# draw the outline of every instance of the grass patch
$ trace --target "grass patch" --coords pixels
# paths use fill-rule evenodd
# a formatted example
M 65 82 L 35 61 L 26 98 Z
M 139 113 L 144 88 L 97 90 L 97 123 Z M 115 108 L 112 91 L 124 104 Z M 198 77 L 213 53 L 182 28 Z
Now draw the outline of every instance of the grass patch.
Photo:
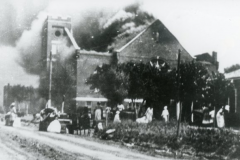
M 111 129 L 116 129 L 116 130 L 111 137 L 112 140 L 129 144 L 134 144 L 134 147 L 143 150 L 152 150 L 163 151 L 166 153 L 171 153 L 170 156 L 177 158 L 186 158 L 183 156 L 198 157 L 203 157 L 209 159 L 236 159 L 240 158 L 240 135 L 235 133 L 229 129 L 220 129 L 193 127 L 194 128 L 189 127 L 186 123 L 182 123 L 179 138 L 176 137 L 177 129 L 177 120 L 172 120 L 167 124 L 161 121 L 154 121 L 148 124 L 139 124 L 130 120 L 126 120 L 121 123 L 111 123 L 101 132 L 97 133 L 97 137 L 102 137 L 106 130 Z

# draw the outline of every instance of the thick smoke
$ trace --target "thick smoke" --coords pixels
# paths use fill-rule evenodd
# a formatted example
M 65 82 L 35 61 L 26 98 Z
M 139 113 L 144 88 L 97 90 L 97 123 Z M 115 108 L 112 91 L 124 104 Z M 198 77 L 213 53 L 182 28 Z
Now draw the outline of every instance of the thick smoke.
M 20 51 L 21 58 L 19 63 L 28 73 L 35 74 L 40 74 L 42 68 L 39 67 L 41 59 L 41 32 L 44 21 L 46 18 L 49 11 L 51 14 L 60 15 L 68 15 L 72 17 L 72 24 L 74 36 L 78 44 L 82 49 L 99 51 L 102 52 L 106 52 L 110 50 L 117 49 L 126 43 L 134 36 L 141 31 L 154 20 L 154 17 L 145 12 L 141 10 L 141 6 L 140 3 L 134 3 L 127 6 L 124 6 L 117 11 L 108 9 L 108 10 L 101 8 L 93 10 L 94 5 L 84 10 L 79 10 L 75 3 L 68 4 L 68 9 L 63 1 L 62 5 L 58 5 L 57 1 L 52 1 L 46 9 L 38 14 L 38 15 L 32 23 L 30 29 L 24 31 L 19 39 L 16 44 L 17 49 Z M 71 52 L 67 49 L 72 50 L 71 48 L 65 48 L 65 52 Z
M 8 45 L 15 46 L 15 43 L 19 38 L 25 30 L 29 30 L 32 22 L 36 17 L 40 11 L 44 10 L 47 6 L 47 1 L 49 0 L 42 0 L 38 2 L 35 0 L 1 0 L 0 3 L 0 23 L 1 21 L 0 30 L 0 44 L 3 45 Z
M 83 48 L 87 50 L 93 50 L 98 51 L 105 52 L 109 50 L 119 49 L 123 45 L 125 44 L 138 33 L 148 26 L 154 19 L 154 17 L 146 12 L 142 11 L 140 3 L 133 3 L 123 8 L 116 12 L 109 18 L 105 18 L 103 12 L 99 12 L 102 14 L 97 14 L 87 18 L 82 21 L 82 24 L 86 24 L 87 28 L 77 26 L 79 29 L 75 28 L 75 33 L 78 32 L 75 36 L 79 45 Z M 105 20 L 105 23 L 100 23 Z
M 42 38 L 41 33 L 43 24 L 47 17 L 47 14 L 43 12 L 42 12 L 40 13 L 39 13 L 36 19 L 32 22 L 30 30 L 25 30 L 20 38 L 17 42 L 16 47 L 20 54 L 21 58 L 18 62 L 26 71 L 27 73 L 36 74 L 38 75 L 41 71 L 41 61 L 40 63 L 41 57 L 41 44 Z
M 36 17 L 40 11 L 47 7 L 47 3 L 46 5 L 47 0 L 42 0 L 41 3 L 34 0 L 0 0 L 0 23 L 1 21 L 0 30 L 0 52 L 1 56 L 0 65 L 0 73 L 1 77 L 0 82 L 0 97 L 3 97 L 3 86 L 9 84 L 14 85 L 19 84 L 23 85 L 28 86 L 32 85 L 34 87 L 38 87 L 38 77 L 36 76 L 27 74 L 24 70 L 25 68 L 20 67 L 16 61 L 20 59 L 19 52 L 20 52 L 16 47 L 16 43 L 17 41 L 25 30 L 29 30 L 32 22 Z M 2 98 L 0 98 L 0 105 L 2 105 Z
M 131 36 L 137 33 L 146 27 L 155 18 L 145 12 L 141 11 L 141 5 L 133 0 L 133 1 L 122 2 L 117 5 L 112 5 L 117 2 L 108 1 L 99 3 L 88 3 L 81 1 L 68 1 L 50 0 L 52 1 L 44 0 L 40 2 L 29 0 L 22 0 L 16 1 L 1 1 L 0 10 L 0 20 L 4 23 L 0 27 L 1 38 L 0 41 L 0 45 L 11 45 L 16 54 L 21 57 L 15 57 L 15 62 L 21 65 L 28 74 L 40 75 L 41 70 L 40 66 L 41 60 L 41 33 L 43 24 L 48 14 L 51 14 L 63 16 L 70 16 L 72 19 L 73 32 L 77 42 L 81 49 L 99 51 L 104 52 L 114 48 L 116 49 L 129 40 Z M 65 52 L 69 52 L 73 49 L 67 47 L 61 49 Z M 106 4 L 110 4 L 107 7 Z
M 30 85 L 37 86 L 37 78 L 41 73 L 41 53 L 42 39 L 41 35 L 43 24 L 48 14 L 52 15 L 69 16 L 72 18 L 72 26 L 75 39 L 81 49 L 105 52 L 110 50 L 117 49 L 123 45 L 136 34 L 146 27 L 151 22 L 155 19 L 152 16 L 141 10 L 141 5 L 134 0 L 118 1 L 103 0 L 103 1 L 90 1 L 86 3 L 86 1 L 76 0 L 63 1 L 61 0 L 43 0 L 39 1 L 35 0 L 16 0 L 4 1 L 6 0 L 0 2 L 0 20 L 2 24 L 0 27 L 0 49 L 1 55 L 5 55 L 2 65 L 6 65 L 8 69 L 2 66 L 1 74 L 6 76 L 5 77 L 4 81 L 1 81 L 1 85 L 8 84 L 6 83 L 15 84 Z M 62 54 L 63 62 L 68 53 L 72 52 L 73 48 L 66 46 L 59 49 Z M 6 75 L 6 70 L 8 71 Z

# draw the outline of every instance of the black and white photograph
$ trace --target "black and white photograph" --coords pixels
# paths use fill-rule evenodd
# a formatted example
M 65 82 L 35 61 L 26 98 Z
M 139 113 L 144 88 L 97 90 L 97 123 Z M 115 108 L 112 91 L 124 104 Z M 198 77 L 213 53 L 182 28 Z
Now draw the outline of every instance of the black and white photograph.
M 240 160 L 240 0 L 234 0 L 0 0 L 0 156 L 0 160 L 175 160 Z

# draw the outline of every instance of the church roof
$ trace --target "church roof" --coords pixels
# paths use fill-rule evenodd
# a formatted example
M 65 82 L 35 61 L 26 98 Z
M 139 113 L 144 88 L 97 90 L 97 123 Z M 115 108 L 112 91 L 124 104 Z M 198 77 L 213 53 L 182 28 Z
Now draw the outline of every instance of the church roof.
M 123 57 L 139 57 L 144 59 L 150 59 L 153 57 L 157 57 L 157 56 L 161 59 L 166 61 L 171 64 L 176 65 L 177 57 L 178 50 L 181 50 L 181 61 L 192 61 L 193 59 L 192 57 L 179 42 L 176 38 L 164 25 L 160 20 L 156 20 L 150 25 L 136 36 L 124 46 L 117 50 L 118 54 L 118 56 Z

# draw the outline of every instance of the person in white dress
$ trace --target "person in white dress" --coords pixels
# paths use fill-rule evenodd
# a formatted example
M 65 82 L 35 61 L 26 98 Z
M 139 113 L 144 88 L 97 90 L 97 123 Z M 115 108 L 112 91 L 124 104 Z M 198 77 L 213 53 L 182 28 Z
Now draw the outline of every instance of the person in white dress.
M 10 111 L 12 118 L 13 122 L 17 116 L 17 113 L 15 103 L 13 103 L 9 106 L 11 107 Z
M 114 118 L 114 123 L 121 123 L 120 116 L 119 118 L 120 111 L 117 111 Z
M 15 103 L 12 103 L 11 106 L 11 110 L 10 110 L 13 122 L 12 126 L 13 124 L 13 127 L 20 127 L 21 125 L 21 118 L 17 116 L 17 113 Z
M 152 122 L 153 110 L 153 108 L 152 107 L 148 107 L 146 112 L 144 116 L 142 117 L 137 119 L 136 122 L 139 123 L 148 123 Z
M 169 111 L 167 110 L 167 106 L 164 106 L 164 110 L 163 110 L 161 115 L 166 123 L 167 122 L 169 121 Z
M 57 116 L 56 115 L 55 120 L 52 121 L 47 128 L 48 133 L 49 132 L 60 133 L 61 129 L 61 125 L 59 121 Z
M 217 125 L 219 128 L 223 128 L 225 126 L 224 115 L 223 106 L 217 113 L 216 117 L 217 119 Z

